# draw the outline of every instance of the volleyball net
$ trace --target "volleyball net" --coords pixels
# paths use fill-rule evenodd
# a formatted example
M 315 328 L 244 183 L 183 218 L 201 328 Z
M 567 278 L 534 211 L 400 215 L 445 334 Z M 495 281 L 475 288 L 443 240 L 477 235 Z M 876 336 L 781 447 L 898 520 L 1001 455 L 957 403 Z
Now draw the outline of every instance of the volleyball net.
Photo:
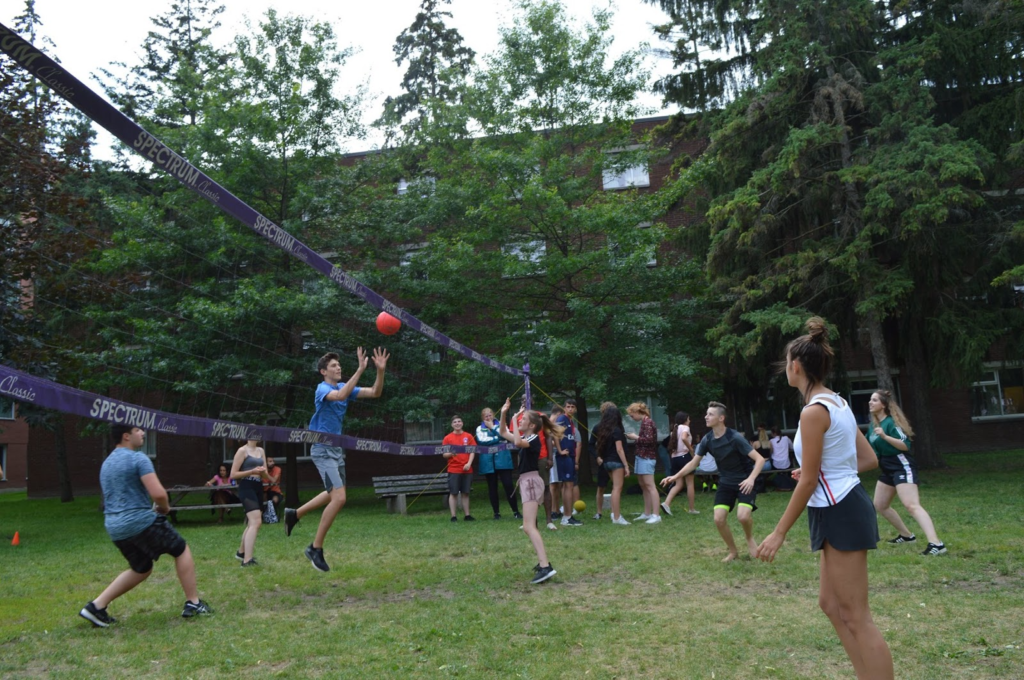
M 460 343 L 377 292 L 253 208 L 71 75 L 64 67 L 0 23 L 0 51 L 135 153 L 192 192 L 260 237 L 235 233 L 233 224 L 194 208 L 175 211 L 173 216 L 155 213 L 160 187 L 138 180 L 105 203 L 119 240 L 101 256 L 74 262 L 50 261 L 89 293 L 71 303 L 65 288 L 33 284 L 30 304 L 38 314 L 60 320 L 62 333 L 81 337 L 89 352 L 43 341 L 37 351 L 81 376 L 72 386 L 0 364 L 0 397 L 99 421 L 136 425 L 150 431 L 174 435 L 342 446 L 350 450 L 406 455 L 437 455 L 452 448 L 436 446 L 448 415 L 498 407 L 506 398 L 524 390 L 529 400 L 529 374 Z M 355 370 L 355 347 L 363 347 L 368 355 L 377 344 L 390 351 L 382 399 L 358 403 L 346 416 L 345 436 L 308 431 L 301 425 L 312 415 L 317 356 L 330 351 L 339 352 L 345 377 Z M 401 334 L 384 338 L 373 327 L 376 313 L 386 312 L 402 322 Z M 67 220 L 60 225 L 63 238 L 87 243 L 96 236 L 83 226 Z M 152 262 L 153 247 L 139 260 L 140 244 L 157 244 L 163 265 Z M 268 299 L 287 309 L 291 322 L 265 310 Z M 305 312 L 322 321 L 304 328 L 293 320 Z M 374 369 L 372 361 L 360 383 L 373 384 Z M 176 229 L 166 229 L 168 220 L 177 222 Z

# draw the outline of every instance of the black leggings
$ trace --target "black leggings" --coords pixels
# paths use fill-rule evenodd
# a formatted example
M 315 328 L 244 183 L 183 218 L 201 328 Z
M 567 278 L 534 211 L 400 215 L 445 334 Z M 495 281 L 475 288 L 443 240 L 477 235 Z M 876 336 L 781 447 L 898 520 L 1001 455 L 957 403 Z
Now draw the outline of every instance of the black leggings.
M 485 476 L 487 482 L 490 501 L 493 509 L 494 514 L 499 514 L 498 478 L 500 477 L 506 496 L 513 513 L 519 513 L 517 496 L 515 494 L 515 487 L 512 478 L 512 471 L 506 469 L 487 474 Z

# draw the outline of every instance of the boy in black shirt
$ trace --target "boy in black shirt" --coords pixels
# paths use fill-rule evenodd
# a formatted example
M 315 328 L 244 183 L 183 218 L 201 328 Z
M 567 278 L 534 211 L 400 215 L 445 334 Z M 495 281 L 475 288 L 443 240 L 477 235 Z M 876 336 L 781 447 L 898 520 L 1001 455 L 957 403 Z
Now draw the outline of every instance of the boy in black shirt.
M 666 487 L 696 470 L 703 456 L 709 454 L 714 458 L 718 466 L 720 478 L 715 498 L 714 515 L 715 524 L 729 551 L 723 562 L 733 561 L 738 555 L 732 533 L 727 523 L 728 514 L 738 502 L 737 517 L 744 531 L 749 552 L 752 557 L 756 557 L 757 543 L 752 536 L 752 511 L 756 510 L 754 484 L 765 462 L 740 433 L 725 426 L 726 407 L 718 402 L 710 402 L 705 417 L 705 421 L 710 430 L 697 446 L 693 459 L 676 474 L 663 479 L 661 485 Z

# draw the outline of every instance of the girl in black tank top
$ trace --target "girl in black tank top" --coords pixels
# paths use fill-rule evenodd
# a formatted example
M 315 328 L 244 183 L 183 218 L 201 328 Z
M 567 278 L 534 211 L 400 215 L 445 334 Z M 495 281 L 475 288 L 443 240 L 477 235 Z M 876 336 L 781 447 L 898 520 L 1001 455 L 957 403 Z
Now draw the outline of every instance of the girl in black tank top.
M 231 478 L 237 481 L 239 498 L 242 503 L 246 518 L 246 525 L 243 531 L 240 545 L 235 557 L 242 560 L 242 567 L 254 566 L 257 564 L 253 556 L 255 541 L 262 522 L 263 480 L 268 478 L 264 451 L 259 445 L 259 440 L 248 440 L 246 444 L 239 448 L 234 455 L 231 471 Z

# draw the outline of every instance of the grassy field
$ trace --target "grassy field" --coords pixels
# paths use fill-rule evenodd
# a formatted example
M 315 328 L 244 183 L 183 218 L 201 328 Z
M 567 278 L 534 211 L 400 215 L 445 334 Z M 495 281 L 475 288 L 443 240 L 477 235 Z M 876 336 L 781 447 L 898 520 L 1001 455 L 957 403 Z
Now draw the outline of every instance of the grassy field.
M 201 592 L 216 614 L 192 621 L 179 618 L 183 599 L 170 558 L 162 558 L 149 581 L 110 606 L 116 626 L 95 630 L 76 613 L 126 565 L 104 532 L 95 496 L 64 505 L 55 500 L 27 500 L 23 494 L 0 495 L 0 648 L 0 677 L 138 677 L 211 678 L 237 673 L 287 677 L 718 678 L 852 678 L 852 669 L 827 619 L 817 608 L 817 558 L 809 552 L 806 521 L 802 518 L 772 566 L 745 559 L 723 566 L 724 547 L 712 523 L 711 494 L 698 494 L 699 515 L 676 514 L 659 525 L 612 526 L 608 521 L 543 533 L 557 577 L 537 587 L 528 583 L 535 557 L 516 520 L 490 521 L 484 484 L 476 484 L 472 501 L 479 522 L 451 524 L 437 497 L 420 498 L 407 516 L 388 515 L 369 489 L 354 489 L 325 546 L 331 573 L 317 573 L 301 553 L 315 529 L 315 517 L 305 519 L 288 539 L 281 524 L 263 527 L 257 546 L 260 568 L 241 570 L 233 556 L 242 527 L 238 520 L 216 525 L 206 513 L 183 515 L 178 526 L 195 554 Z M 925 473 L 921 496 L 951 554 L 923 559 L 923 541 L 907 546 L 883 545 L 869 557 L 873 614 L 892 650 L 899 678 L 1018 678 L 1024 675 L 1024 449 L 993 454 L 948 456 L 951 470 Z M 754 532 L 761 539 L 780 517 L 789 494 L 761 494 Z M 623 510 L 627 518 L 643 509 L 641 496 L 627 496 Z M 15 529 L 20 532 L 21 546 L 9 545 Z M 874 475 L 864 480 L 872 492 Z

